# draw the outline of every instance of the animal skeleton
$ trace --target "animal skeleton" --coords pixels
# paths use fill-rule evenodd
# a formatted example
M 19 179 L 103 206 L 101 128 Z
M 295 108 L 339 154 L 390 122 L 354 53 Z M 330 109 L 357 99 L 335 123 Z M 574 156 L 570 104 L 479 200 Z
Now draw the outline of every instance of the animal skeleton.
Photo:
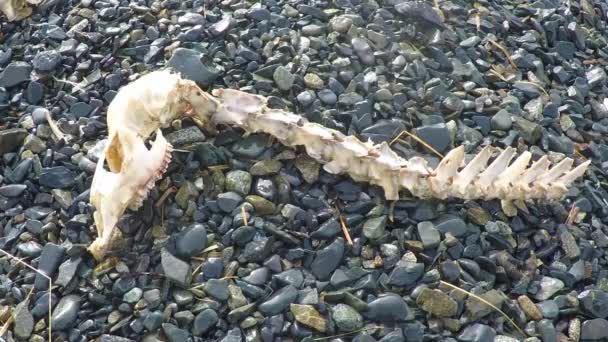
M 23 19 L 31 15 L 32 11 L 31 7 L 27 6 L 27 3 L 34 5 L 38 5 L 42 0 L 0 0 L 0 12 L 4 13 L 4 14 L 9 22 Z
M 424 158 L 416 157 L 407 160 L 400 157 L 384 142 L 376 145 L 308 121 L 300 116 L 282 110 L 268 108 L 264 97 L 230 89 L 216 89 L 210 94 L 203 91 L 192 81 L 184 79 L 168 70 L 151 72 L 122 88 L 109 106 L 107 115 L 109 142 L 97 165 L 91 188 L 91 202 L 96 209 L 94 216 L 98 237 L 89 248 L 95 258 L 102 259 L 111 241 L 116 223 L 127 208 L 134 209 L 140 207 L 149 190 L 164 173 L 171 158 L 172 146 L 164 139 L 160 128 L 169 126 L 172 120 L 181 116 L 190 117 L 202 125 L 226 124 L 239 127 L 250 133 L 261 132 L 269 134 L 288 146 L 303 145 L 308 155 L 322 163 L 326 171 L 333 174 L 347 174 L 355 180 L 381 186 L 387 200 L 398 200 L 400 189 L 406 189 L 413 195 L 420 198 L 500 199 L 507 202 L 537 199 L 556 200 L 564 196 L 570 184 L 585 173 L 590 161 L 585 162 L 573 168 L 573 159 L 567 158 L 550 168 L 550 160 L 545 156 L 528 166 L 532 156 L 530 152 L 524 152 L 511 163 L 516 153 L 515 148 L 507 147 L 487 166 L 495 148 L 486 146 L 467 164 L 463 166 L 465 155 L 463 146 L 451 150 L 433 171 Z M 155 131 L 156 139 L 149 150 L 143 142 Z M 109 171 L 103 165 L 108 161 Z

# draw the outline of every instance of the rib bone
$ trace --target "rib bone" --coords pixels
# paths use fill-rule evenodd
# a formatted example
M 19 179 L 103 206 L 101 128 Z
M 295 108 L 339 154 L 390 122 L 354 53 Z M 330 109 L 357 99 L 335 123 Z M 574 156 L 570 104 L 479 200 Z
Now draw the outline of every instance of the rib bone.
M 237 126 L 250 133 L 260 132 L 269 134 L 288 146 L 304 146 L 308 155 L 324 164 L 324 169 L 331 174 L 347 174 L 356 181 L 365 182 L 382 187 L 387 200 L 399 200 L 399 191 L 403 189 L 420 198 L 499 199 L 506 203 L 538 199 L 557 200 L 564 196 L 570 184 L 585 173 L 590 161 L 585 162 L 572 169 L 573 160 L 567 157 L 551 168 L 546 155 L 528 167 L 532 153 L 524 152 L 511 163 L 517 152 L 511 146 L 502 151 L 486 145 L 467 165 L 462 165 L 465 158 L 464 146 L 456 147 L 442 159 L 436 169 L 432 170 L 423 158 L 415 157 L 408 160 L 399 157 L 386 142 L 374 145 L 371 141 L 364 142 L 307 120 L 293 113 L 267 107 L 266 98 L 232 89 L 218 89 L 209 94 L 202 91 L 194 82 L 186 80 L 168 70 L 150 73 L 122 88 L 109 106 L 108 117 L 109 144 L 98 163 L 91 190 L 91 202 L 96 209 L 95 218 L 99 236 L 89 249 L 98 260 L 102 258 L 110 242 L 115 224 L 127 208 L 136 209 L 147 196 L 147 192 L 166 170 L 170 157 L 171 147 L 163 138 L 159 128 L 168 126 L 172 120 L 181 116 L 190 116 L 200 124 Z M 150 151 L 143 143 L 153 132 L 157 132 L 155 141 Z M 108 161 L 109 171 L 104 170 L 104 160 Z M 499 152 L 488 166 L 494 151 Z

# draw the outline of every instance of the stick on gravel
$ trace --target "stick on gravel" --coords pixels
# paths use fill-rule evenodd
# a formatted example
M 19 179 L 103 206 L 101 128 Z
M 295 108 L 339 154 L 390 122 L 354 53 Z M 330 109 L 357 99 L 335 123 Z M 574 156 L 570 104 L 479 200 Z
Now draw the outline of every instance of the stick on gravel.
M 465 165 L 464 147 L 460 146 L 450 151 L 435 169 L 430 168 L 424 158 L 416 157 L 407 160 L 400 157 L 384 142 L 376 145 L 308 121 L 300 116 L 281 110 L 268 108 L 264 97 L 230 89 L 216 89 L 210 94 L 203 91 L 192 81 L 182 79 L 179 75 L 168 70 L 161 70 L 144 76 L 121 89 L 108 108 L 109 143 L 98 163 L 91 190 L 91 202 L 97 210 L 94 216 L 99 236 L 89 249 L 97 259 L 102 259 L 111 240 L 115 224 L 127 208 L 138 209 L 157 179 L 161 178 L 170 160 L 172 147 L 163 137 L 160 128 L 169 126 L 171 121 L 179 117 L 191 117 L 201 125 L 214 125 L 221 124 L 239 127 L 250 133 L 260 132 L 269 134 L 288 146 L 304 146 L 307 154 L 321 163 L 326 171 L 333 174 L 348 174 L 353 180 L 380 186 L 384 191 L 387 200 L 398 200 L 400 190 L 406 190 L 418 198 L 500 199 L 504 202 L 534 200 L 558 200 L 563 198 L 570 184 L 585 173 L 590 160 L 575 167 L 573 159 L 567 158 L 552 166 L 546 155 L 530 165 L 532 155 L 527 151 L 516 157 L 516 149 L 509 147 L 503 150 L 486 146 Z M 143 142 L 155 131 L 157 138 L 149 151 Z M 107 159 L 110 171 L 105 170 L 104 164 Z

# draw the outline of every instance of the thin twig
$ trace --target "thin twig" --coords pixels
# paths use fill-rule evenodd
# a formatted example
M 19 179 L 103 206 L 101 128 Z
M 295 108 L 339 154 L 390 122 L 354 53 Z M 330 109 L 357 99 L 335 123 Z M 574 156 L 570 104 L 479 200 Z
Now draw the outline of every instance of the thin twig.
M 336 209 L 338 213 L 338 216 L 343 234 L 348 244 L 351 246 L 353 245 L 353 242 L 349 233 L 348 229 L 337 205 L 336 208 Z
M 48 333 L 49 331 L 48 340 L 50 342 L 52 342 L 52 323 L 51 319 L 52 315 L 52 301 L 51 303 L 52 297 L 52 279 L 47 275 L 23 261 L 19 258 L 7 252 L 0 248 L 0 252 L 16 261 L 20 264 L 30 269 L 48 280 L 49 287 L 48 290 L 49 291 L 48 296 Z
M 176 188 L 174 187 L 169 187 L 160 197 L 155 204 L 156 209 L 157 208 L 161 207 L 169 195 L 176 191 Z
M 505 319 L 509 321 L 518 332 L 523 336 L 528 336 L 524 332 L 507 314 L 497 307 L 488 301 L 483 298 L 463 289 L 452 284 L 444 281 L 440 280 L 440 283 L 447 286 L 451 288 L 462 292 L 472 297 L 489 306 L 493 309 L 500 313 Z
M 501 50 L 501 51 L 505 56 L 510 64 L 516 69 L 518 69 L 516 65 L 513 61 L 509 53 L 508 52 L 502 45 L 495 41 L 491 39 L 488 39 L 489 42 L 496 47 Z
M 65 139 L 65 137 L 55 122 L 51 117 L 51 115 L 49 111 L 47 111 L 45 116 L 48 124 L 51 129 L 52 132 L 59 142 L 59 140 L 61 140 Z
M 388 144 L 392 145 L 404 135 L 404 134 L 407 135 L 421 144 L 441 158 L 444 158 L 444 156 L 430 145 L 426 142 L 417 136 L 405 130 L 404 130 Z
M 314 338 L 313 341 L 319 341 L 323 340 L 330 339 L 347 336 L 351 335 L 370 330 L 379 329 L 384 328 L 381 326 L 372 326 L 370 327 L 365 327 L 360 329 L 345 333 L 339 334 L 323 337 Z
M 244 206 L 241 206 L 241 213 L 243 222 L 245 226 L 248 226 L 247 214 L 245 210 Z
M 574 204 L 569 212 L 569 213 L 565 223 L 568 225 L 572 225 L 575 219 L 579 212 L 579 208 L 575 205 Z

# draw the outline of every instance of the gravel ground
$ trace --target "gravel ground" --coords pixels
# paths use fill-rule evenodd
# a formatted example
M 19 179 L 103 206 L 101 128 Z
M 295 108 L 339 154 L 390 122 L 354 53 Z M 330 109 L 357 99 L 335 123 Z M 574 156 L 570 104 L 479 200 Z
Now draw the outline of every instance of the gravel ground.
M 607 3 L 598 0 L 412 1 L 397 0 L 269 1 L 46 0 L 28 19 L 11 24 L 0 18 L 0 249 L 30 264 L 38 273 L 4 254 L 0 258 L 0 340 L 46 341 L 51 327 L 55 341 L 310 341 L 324 338 L 329 341 L 608 341 L 608 196 L 604 169 L 608 166 L 608 109 L 606 105 L 608 52 Z M 402 201 L 386 202 L 380 189 L 327 173 L 300 150 L 289 150 L 265 136 L 224 128 L 217 133 L 202 131 L 189 121 L 175 122 L 165 134 L 179 148 L 170 167 L 141 210 L 127 213 L 118 224 L 125 238 L 104 263 L 96 263 L 85 249 L 96 236 L 88 197 L 91 178 L 106 134 L 105 110 L 119 88 L 142 74 L 171 65 L 206 89 L 227 87 L 269 96 L 272 107 L 283 107 L 326 126 L 378 142 L 392 140 L 405 130 L 416 134 L 440 153 L 463 144 L 472 153 L 489 144 L 531 151 L 535 157 L 592 159 L 592 167 L 560 203 L 530 203 L 514 217 L 506 217 L 497 201 L 421 201 L 402 193 Z M 439 158 L 428 149 L 405 136 L 392 146 L 403 157 L 422 155 L 435 164 Z M 57 140 L 46 118 L 49 114 L 65 137 Z M 337 208 L 352 238 L 352 245 L 345 239 Z

